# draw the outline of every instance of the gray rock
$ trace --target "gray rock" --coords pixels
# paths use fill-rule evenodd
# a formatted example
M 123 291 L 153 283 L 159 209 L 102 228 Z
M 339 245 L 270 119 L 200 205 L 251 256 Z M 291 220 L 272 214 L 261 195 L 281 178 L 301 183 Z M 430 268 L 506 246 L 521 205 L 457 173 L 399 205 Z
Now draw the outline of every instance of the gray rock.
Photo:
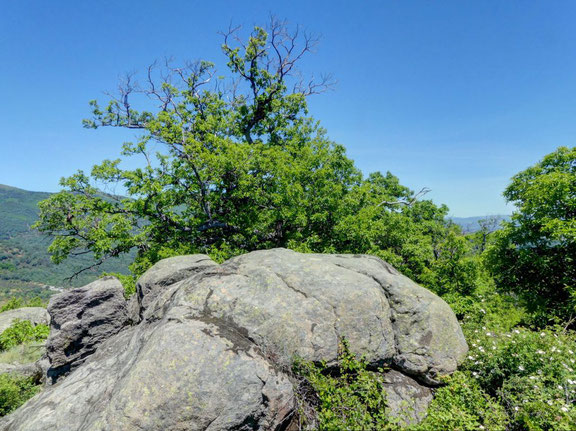
M 248 253 L 217 266 L 203 257 L 187 257 L 182 265 L 173 260 L 175 270 L 188 274 L 170 276 L 170 262 L 160 263 L 139 280 L 140 300 L 132 301 L 131 306 L 138 311 L 139 324 L 119 331 L 129 319 L 126 302 L 121 301 L 121 289 L 110 279 L 101 286 L 87 286 L 79 293 L 57 299 L 50 304 L 55 330 L 51 360 L 62 368 L 72 358 L 72 372 L 6 418 L 0 430 L 68 430 L 72 431 L 139 430 L 284 430 L 296 415 L 294 390 L 286 372 L 295 358 L 336 364 L 340 339 L 347 339 L 352 352 L 365 356 L 372 365 L 390 365 L 399 370 L 387 374 L 386 388 L 391 412 L 400 415 L 400 421 L 408 422 L 420 420 L 430 399 L 430 390 L 415 380 L 435 385 L 437 376 L 453 372 L 466 353 L 467 346 L 454 314 L 442 300 L 411 281 L 377 258 L 364 256 L 301 254 L 282 249 Z M 92 336 L 90 322 L 107 325 L 107 329 Z M 101 300 L 105 293 L 114 290 L 118 293 Z M 73 355 L 65 354 L 68 345 L 74 346 Z M 205 264 L 199 269 L 194 262 Z
M 250 341 L 228 328 L 205 322 L 184 319 L 180 321 L 166 320 L 156 325 L 142 326 L 124 331 L 106 342 L 79 368 L 60 383 L 50 387 L 5 419 L 2 429 L 6 431 L 20 430 L 66 431 L 79 430 L 124 431 L 275 430 L 294 410 L 294 398 L 292 386 L 288 379 L 272 367 Z
M 124 290 L 120 282 L 115 277 L 105 277 L 80 288 L 71 289 L 52 297 L 48 307 L 48 311 L 51 317 L 51 332 L 46 344 L 47 356 L 50 362 L 50 367 L 48 371 L 49 382 L 54 383 L 62 376 L 67 374 L 82 363 L 85 359 L 95 351 L 99 344 L 120 331 L 129 321 L 126 303 L 124 296 Z
M 420 384 L 413 379 L 395 370 L 389 370 L 384 377 L 384 388 L 386 395 L 388 408 L 387 412 L 398 421 L 399 425 L 403 426 L 417 423 L 424 419 L 426 415 L 428 407 L 433 398 L 432 390 L 428 387 Z
M 49 324 L 49 316 L 47 310 L 41 307 L 24 307 L 21 308 L 10 310 L 0 313 L 0 333 L 1 333 L 10 326 L 17 319 L 30 321 L 33 325 L 44 324 Z
M 460 326 L 451 308 L 440 298 L 400 273 L 390 265 L 375 257 L 363 255 L 319 255 L 322 259 L 374 280 L 382 289 L 391 308 L 390 323 L 393 327 L 397 352 L 393 359 L 393 363 L 404 372 L 428 384 L 435 385 L 439 383 L 436 377 L 452 373 L 464 359 L 468 351 L 468 347 Z
M 187 310 L 191 317 L 198 319 L 207 316 L 229 322 L 240 328 L 260 347 L 272 353 L 278 363 L 285 367 L 297 357 L 311 361 L 326 361 L 329 365 L 336 362 L 339 341 L 344 338 L 348 339 L 352 353 L 362 354 L 374 365 L 393 364 L 403 371 L 416 377 L 427 384 L 437 384 L 436 376 L 452 373 L 464 358 L 468 349 L 460 327 L 450 307 L 440 298 L 413 282 L 379 259 L 368 256 L 303 254 L 284 249 L 253 252 L 237 257 L 181 282 L 170 296 L 156 302 L 148 317 L 153 320 Z
M 43 381 L 45 369 L 42 366 L 42 361 L 40 360 L 35 362 L 24 364 L 0 364 L 0 374 L 9 374 L 21 376 L 34 378 L 38 383 Z
M 198 254 L 172 257 L 159 261 L 149 269 L 137 280 L 135 300 L 130 302 L 130 313 L 133 320 L 137 322 L 141 319 L 144 312 L 156 298 L 166 287 L 200 272 L 209 267 L 218 265 L 207 256 Z

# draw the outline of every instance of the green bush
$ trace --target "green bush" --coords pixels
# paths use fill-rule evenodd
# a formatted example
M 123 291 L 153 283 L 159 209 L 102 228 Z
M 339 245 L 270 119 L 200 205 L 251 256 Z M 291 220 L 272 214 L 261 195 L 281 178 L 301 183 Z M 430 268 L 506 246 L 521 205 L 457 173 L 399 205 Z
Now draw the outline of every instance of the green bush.
M 40 391 L 41 387 L 35 380 L 35 378 L 15 376 L 7 374 L 0 374 L 0 416 L 4 416 L 19 407 L 30 398 Z
M 517 328 L 507 332 L 495 333 L 484 327 L 469 331 L 468 340 L 471 349 L 467 360 L 462 367 L 468 370 L 484 391 L 497 399 L 506 410 L 511 422 L 512 429 L 525 430 L 573 430 L 576 423 L 576 410 L 574 406 L 576 399 L 576 358 L 574 354 L 576 350 L 576 337 L 574 333 L 565 331 L 561 328 L 553 328 L 537 331 L 521 328 Z
M 304 362 L 297 362 L 294 368 L 295 374 L 310 384 L 314 391 L 317 405 L 316 409 L 319 430 L 379 430 L 394 429 L 386 415 L 386 397 L 383 387 L 381 372 L 374 372 L 367 370 L 367 364 L 363 358 L 357 359 L 354 354 L 350 352 L 347 342 L 343 341 L 340 346 L 338 366 L 329 368 L 324 364 L 315 364 Z M 305 415 L 301 414 L 301 420 L 305 420 Z M 300 400 L 305 403 L 310 400 Z
M 126 299 L 130 298 L 136 291 L 136 285 L 137 275 L 127 275 L 119 273 L 103 273 L 100 278 L 107 276 L 112 276 L 117 278 L 121 283 L 124 289 L 124 295 Z
M 17 297 L 11 298 L 0 306 L 0 313 L 10 310 L 15 309 L 26 307 L 44 307 L 46 306 L 43 300 L 38 297 L 32 298 L 26 301 L 21 298 Z
M 428 410 L 428 416 L 421 424 L 410 427 L 409 430 L 418 431 L 456 430 L 462 431 L 483 430 L 498 431 L 507 429 L 508 418 L 504 409 L 494 399 L 484 392 L 478 383 L 469 373 L 457 372 L 445 379 L 446 385 L 436 390 L 435 397 Z
M 47 325 L 40 324 L 35 326 L 29 321 L 25 320 L 15 319 L 11 326 L 9 327 L 0 334 L 0 351 L 4 351 L 27 342 L 44 340 L 48 337 L 50 329 Z

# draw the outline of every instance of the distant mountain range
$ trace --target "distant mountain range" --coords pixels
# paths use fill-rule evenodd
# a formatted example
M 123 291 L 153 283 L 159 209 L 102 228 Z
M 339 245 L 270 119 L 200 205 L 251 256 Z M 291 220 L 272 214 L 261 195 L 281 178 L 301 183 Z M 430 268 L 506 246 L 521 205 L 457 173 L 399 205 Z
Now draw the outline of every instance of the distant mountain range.
M 134 256 L 127 256 L 107 262 L 98 269 L 85 272 L 72 282 L 64 280 L 78 270 L 89 266 L 94 262 L 89 255 L 71 258 L 59 265 L 52 264 L 47 248 L 50 243 L 50 239 L 29 228 L 38 219 L 38 202 L 49 197 L 51 193 L 41 192 L 31 192 L 0 184 L 0 300 L 10 296 L 22 296 L 26 297 L 35 296 L 47 297 L 55 291 L 54 287 L 80 286 L 86 284 L 95 279 L 103 272 L 118 272 L 125 273 Z
M 485 216 L 461 217 L 447 217 L 461 227 L 464 233 L 471 233 L 479 231 L 481 227 L 479 223 L 480 221 L 485 220 L 489 218 L 494 219 L 495 223 L 493 230 L 495 230 L 499 222 L 506 221 L 510 221 L 510 215 L 489 215 Z

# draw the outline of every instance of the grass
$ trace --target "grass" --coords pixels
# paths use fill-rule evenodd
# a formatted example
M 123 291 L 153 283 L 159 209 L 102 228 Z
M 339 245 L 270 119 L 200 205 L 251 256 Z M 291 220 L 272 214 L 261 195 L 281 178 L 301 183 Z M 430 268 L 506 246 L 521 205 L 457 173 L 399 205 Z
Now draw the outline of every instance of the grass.
M 16 346 L 6 351 L 0 353 L 0 363 L 9 364 L 24 364 L 34 362 L 41 358 L 45 351 L 44 343 L 33 342 Z

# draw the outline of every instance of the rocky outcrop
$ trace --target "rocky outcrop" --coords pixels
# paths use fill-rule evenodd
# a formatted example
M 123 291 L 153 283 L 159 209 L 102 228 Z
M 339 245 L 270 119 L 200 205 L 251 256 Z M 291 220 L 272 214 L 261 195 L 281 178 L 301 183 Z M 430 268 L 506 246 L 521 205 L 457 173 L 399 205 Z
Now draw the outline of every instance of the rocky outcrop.
M 17 319 L 30 321 L 33 325 L 44 324 L 48 325 L 50 317 L 47 310 L 41 307 L 24 307 L 21 308 L 10 310 L 0 313 L 0 333 L 7 329 Z
M 120 282 L 115 277 L 105 277 L 80 288 L 75 288 L 53 297 L 48 306 L 48 311 L 51 317 L 50 325 L 51 329 L 50 335 L 46 343 L 46 350 L 50 365 L 48 372 L 48 382 L 54 383 L 60 378 L 79 366 L 88 356 L 92 354 L 101 343 L 117 333 L 127 324 L 129 320 L 126 302 L 124 298 L 124 290 Z
M 97 315 L 94 309 L 107 302 L 102 300 L 95 307 L 87 298 L 96 286 L 86 286 L 82 294 L 67 292 L 49 307 L 54 321 L 59 323 L 50 338 L 63 337 L 62 328 L 70 324 L 72 338 L 89 347 L 64 363 L 66 342 L 52 343 L 52 358 L 60 360 L 57 364 L 71 364 L 72 372 L 6 418 L 1 429 L 8 430 L 174 430 L 287 430 L 290 422 L 297 414 L 295 396 L 289 373 L 294 358 L 336 364 L 339 342 L 345 337 L 352 352 L 363 355 L 374 367 L 385 365 L 394 368 L 385 377 L 390 411 L 406 422 L 421 420 L 431 397 L 430 385 L 436 385 L 438 376 L 453 372 L 467 352 L 467 346 L 454 314 L 441 299 L 416 284 L 379 259 L 368 256 L 301 254 L 283 249 L 249 253 L 217 265 L 202 256 L 191 256 L 160 262 L 138 281 L 138 299 L 131 303 L 139 324 L 124 328 L 127 317 L 126 305 L 102 309 L 108 320 L 119 314 L 109 329 L 93 339 L 84 335 L 98 319 L 85 321 L 82 316 Z M 171 271 L 182 272 L 171 277 Z
M 209 267 L 218 265 L 207 256 L 198 254 L 172 257 L 160 261 L 154 265 L 137 281 L 136 288 L 136 293 L 132 300 L 137 306 L 131 305 L 131 317 L 134 322 L 139 322 L 144 312 L 156 298 L 166 287 L 200 272 Z

